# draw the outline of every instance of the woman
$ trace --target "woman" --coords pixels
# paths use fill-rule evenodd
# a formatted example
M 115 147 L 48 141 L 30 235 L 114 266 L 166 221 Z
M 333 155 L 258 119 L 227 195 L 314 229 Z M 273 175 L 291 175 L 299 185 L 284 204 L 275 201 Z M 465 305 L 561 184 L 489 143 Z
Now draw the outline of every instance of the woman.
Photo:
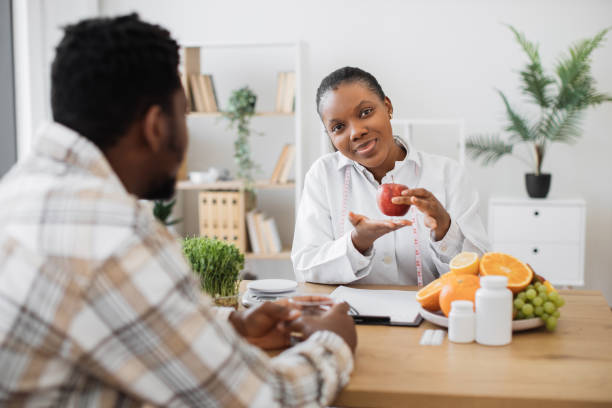
M 461 251 L 485 252 L 488 246 L 487 236 L 478 214 L 478 194 L 469 182 L 462 167 L 454 161 L 444 157 L 428 154 L 409 148 L 405 141 L 392 135 L 391 120 L 394 108 L 374 77 L 361 69 L 346 67 L 334 71 L 323 80 L 317 91 L 317 110 L 336 152 L 324 156 L 315 162 L 307 174 L 297 218 L 292 254 L 293 264 L 298 280 L 323 283 L 352 283 L 425 285 L 449 270 L 449 261 Z M 394 203 L 412 205 L 404 220 L 393 220 L 381 214 L 376 202 L 377 189 L 380 184 L 394 182 L 411 187 L 402 192 L 402 196 L 393 198 Z

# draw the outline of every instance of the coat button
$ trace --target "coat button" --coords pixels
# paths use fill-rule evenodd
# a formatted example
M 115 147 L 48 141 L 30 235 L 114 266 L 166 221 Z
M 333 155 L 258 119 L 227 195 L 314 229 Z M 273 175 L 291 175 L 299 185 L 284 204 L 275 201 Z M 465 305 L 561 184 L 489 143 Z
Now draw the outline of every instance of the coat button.
M 383 262 L 387 265 L 391 264 L 392 262 L 392 257 L 389 255 L 385 255 L 383 259 Z

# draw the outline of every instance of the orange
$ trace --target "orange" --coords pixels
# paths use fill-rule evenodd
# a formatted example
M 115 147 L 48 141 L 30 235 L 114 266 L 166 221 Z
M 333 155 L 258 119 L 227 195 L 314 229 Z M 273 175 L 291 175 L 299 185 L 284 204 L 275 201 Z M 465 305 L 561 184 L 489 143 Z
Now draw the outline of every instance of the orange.
M 453 279 L 448 279 L 445 283 L 439 295 L 439 301 L 440 307 L 445 316 L 449 315 L 451 308 L 451 303 L 456 300 L 467 300 L 475 302 L 475 293 L 480 287 L 480 280 L 478 276 L 472 275 L 465 274 L 461 275 L 454 275 Z
M 449 264 L 450 270 L 456 274 L 466 274 L 477 275 L 479 271 L 479 258 L 477 253 L 473 252 L 461 252 L 452 259 Z
M 533 272 L 527 264 L 510 255 L 497 252 L 490 252 L 483 255 L 480 262 L 480 276 L 495 275 L 500 275 L 507 276 L 508 280 L 508 288 L 515 294 L 522 291 L 532 282 L 533 276 Z
M 425 309 L 434 312 L 440 310 L 439 297 L 440 292 L 446 281 L 453 277 L 455 275 L 449 272 L 449 273 L 444 274 L 439 278 L 433 281 L 418 291 L 416 295 L 416 299 L 421 305 Z

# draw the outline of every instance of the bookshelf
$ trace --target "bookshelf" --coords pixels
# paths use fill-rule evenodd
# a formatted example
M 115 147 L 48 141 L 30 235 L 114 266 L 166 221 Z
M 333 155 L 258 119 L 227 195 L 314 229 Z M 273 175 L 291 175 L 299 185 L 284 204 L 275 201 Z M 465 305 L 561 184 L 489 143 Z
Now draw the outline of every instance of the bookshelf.
M 196 183 L 186 180 L 182 180 L 177 183 L 177 190 L 241 190 L 243 187 L 242 182 L 236 180 L 226 181 L 220 181 L 212 183 Z M 276 189 L 295 189 L 295 182 L 279 183 L 271 183 L 267 180 L 255 180 L 255 190 Z
M 298 42 L 221 42 L 217 43 L 191 44 L 183 46 L 183 61 L 181 72 L 185 74 L 212 75 L 215 89 L 218 94 L 218 108 L 222 111 L 227 99 L 224 95 L 230 91 L 227 81 L 221 77 L 236 68 L 229 59 L 223 67 L 223 57 L 219 58 L 219 53 L 234 53 L 251 57 L 261 50 L 286 53 L 291 62 L 290 66 L 282 65 L 263 73 L 269 77 L 274 89 L 268 90 L 272 97 L 278 97 L 277 90 L 279 73 L 285 71 L 294 72 L 295 104 L 293 112 L 277 111 L 274 103 L 260 103 L 260 94 L 256 91 L 258 98 L 256 107 L 257 111 L 252 121 L 252 127 L 257 131 L 260 125 L 266 127 L 264 139 L 268 136 L 269 129 L 284 128 L 287 139 L 282 143 L 291 143 L 295 148 L 292 171 L 295 179 L 280 183 L 270 183 L 271 170 L 258 175 L 255 185 L 257 195 L 258 209 L 276 218 L 282 240 L 282 251 L 275 253 L 245 253 L 245 258 L 250 261 L 289 261 L 295 221 L 295 216 L 301 193 L 304 174 L 302 153 L 303 149 L 302 128 L 301 84 L 302 70 L 302 44 Z M 243 187 L 241 181 L 236 180 L 211 183 L 194 183 L 188 180 L 180 180 L 177 185 L 177 191 L 179 198 L 179 210 L 184 220 L 191 219 L 190 226 L 192 230 L 187 232 L 183 226 L 183 235 L 193 235 L 194 202 L 199 191 L 240 191 Z M 188 115 L 188 129 L 191 139 L 202 137 L 202 128 L 213 129 L 214 133 L 223 131 L 226 125 L 221 112 L 204 112 L 190 111 Z M 228 162 L 233 162 L 233 139 L 227 138 L 221 142 L 213 141 L 201 144 L 214 150 L 217 157 L 225 157 Z M 263 158 L 253 154 L 254 161 L 270 166 L 276 163 L 281 145 L 272 145 L 266 147 Z M 206 169 L 202 161 L 199 166 L 194 165 L 194 158 L 199 156 L 197 148 L 190 143 L 187 164 L 187 172 Z M 258 68 L 245 59 L 242 69 L 254 70 Z M 244 85 L 251 87 L 256 84 L 247 81 L 231 86 L 232 90 Z M 207 165 L 219 167 L 218 163 L 211 163 Z M 286 215 L 279 215 L 279 207 Z M 232 144 L 231 150 L 225 145 Z M 251 138 L 251 143 L 258 137 Z M 265 208 L 271 204 L 273 208 Z
M 294 116 L 294 113 L 276 112 L 272 111 L 270 112 L 258 112 L 253 116 L 260 117 L 273 117 L 277 116 L 286 117 L 290 117 Z M 191 117 L 221 117 L 223 113 L 219 112 L 190 112 L 188 115 Z

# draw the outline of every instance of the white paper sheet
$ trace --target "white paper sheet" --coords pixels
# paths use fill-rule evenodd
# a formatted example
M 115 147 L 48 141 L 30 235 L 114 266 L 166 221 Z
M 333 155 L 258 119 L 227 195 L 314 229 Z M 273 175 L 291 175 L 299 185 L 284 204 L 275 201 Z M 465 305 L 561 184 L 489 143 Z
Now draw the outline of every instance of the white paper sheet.
M 362 315 L 389 316 L 392 323 L 401 324 L 407 324 L 415 322 L 419 314 L 419 305 L 416 299 L 416 291 L 382 290 L 372 290 L 351 288 L 344 286 L 339 286 L 329 295 L 337 301 L 346 301 Z

